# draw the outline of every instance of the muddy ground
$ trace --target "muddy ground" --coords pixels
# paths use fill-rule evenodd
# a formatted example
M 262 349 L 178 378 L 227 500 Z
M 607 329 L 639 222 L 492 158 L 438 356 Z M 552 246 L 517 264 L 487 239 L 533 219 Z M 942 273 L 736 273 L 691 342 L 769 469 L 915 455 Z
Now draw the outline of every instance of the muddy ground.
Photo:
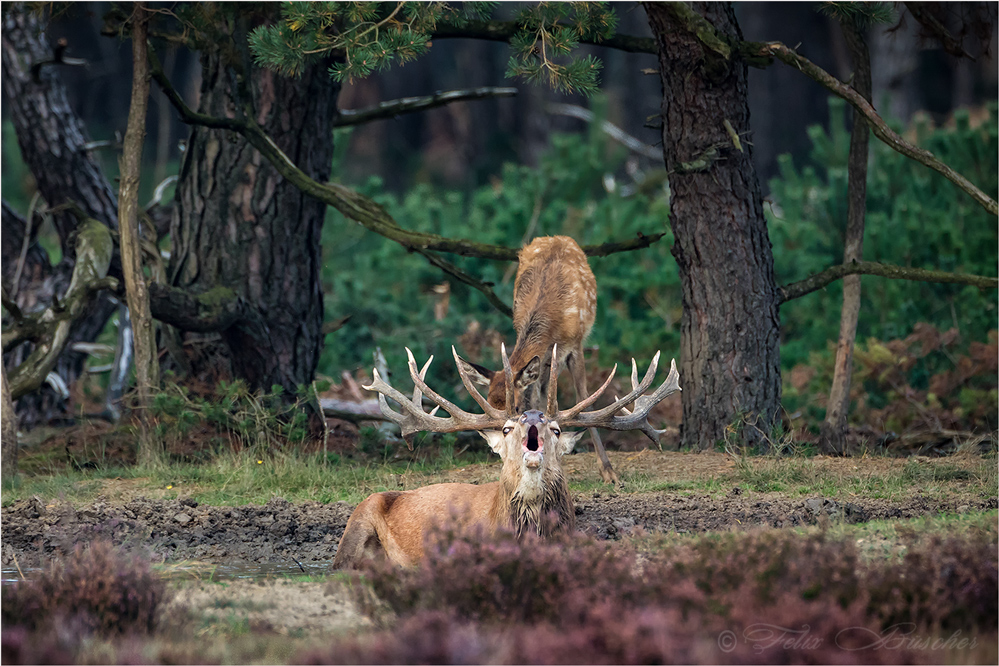
M 186 498 L 152 498 L 132 493 L 112 494 L 80 508 L 63 501 L 35 498 L 19 501 L 2 509 L 2 562 L 4 566 L 39 567 L 56 552 L 68 552 L 78 543 L 101 539 L 150 555 L 154 561 L 170 563 L 187 560 L 226 565 L 257 563 L 300 563 L 311 571 L 331 561 L 353 506 L 346 503 L 291 502 L 277 497 L 262 506 L 221 507 L 205 505 Z M 724 530 L 743 530 L 761 526 L 781 528 L 816 523 L 823 516 L 856 524 L 877 519 L 902 519 L 945 513 L 977 512 L 997 508 L 995 493 L 967 491 L 942 494 L 923 494 L 918 487 L 893 499 L 808 497 L 795 499 L 784 494 L 753 492 L 734 483 L 724 492 L 711 495 L 668 491 L 637 493 L 602 491 L 575 494 L 578 529 L 601 539 L 617 539 L 639 527 L 649 532 L 684 533 Z M 627 454 L 615 451 L 614 467 L 625 473 L 661 473 L 663 477 L 723 476 L 731 472 L 732 460 L 720 454 Z M 815 459 L 816 473 L 849 473 L 860 468 L 850 459 Z M 479 482 L 488 480 L 493 466 L 477 466 L 467 471 L 457 468 L 448 480 Z M 591 454 L 568 458 L 567 471 L 575 477 L 572 467 L 580 467 L 579 475 L 597 468 Z M 860 462 L 860 467 L 899 465 L 904 461 L 883 460 Z
M 220 507 L 201 504 L 183 495 L 195 489 L 153 489 L 141 479 L 106 479 L 98 499 L 83 506 L 37 496 L 2 508 L 2 559 L 5 581 L 15 580 L 46 563 L 55 553 L 71 551 L 76 545 L 102 538 L 165 564 L 157 569 L 173 582 L 168 603 L 161 609 L 155 644 L 177 644 L 181 662 L 220 663 L 288 663 L 300 659 L 300 650 L 327 645 L 332 636 L 361 634 L 378 626 L 380 621 L 365 614 L 347 578 L 331 577 L 317 580 L 288 578 L 288 574 L 326 572 L 353 507 L 346 503 L 289 502 L 278 497 L 261 506 Z M 973 513 L 997 508 L 996 493 L 975 480 L 983 460 L 978 456 L 915 460 L 932 478 L 949 477 L 943 484 L 913 485 L 910 490 L 891 493 L 891 499 L 855 496 L 803 497 L 748 489 L 733 457 L 718 453 L 687 454 L 644 451 L 609 451 L 615 469 L 637 489 L 642 478 L 654 480 L 658 488 L 678 488 L 653 492 L 614 491 L 609 488 L 574 494 L 579 529 L 599 539 L 618 539 L 640 528 L 648 532 L 674 534 L 804 525 L 828 519 L 856 523 L 877 519 L 903 519 L 940 514 Z M 856 477 L 884 479 L 913 461 L 886 458 L 854 459 L 816 457 L 799 464 L 811 478 Z M 400 474 L 392 479 L 401 490 L 437 481 L 484 483 L 498 477 L 499 464 L 457 467 L 429 481 L 423 474 Z M 599 489 L 596 457 L 590 453 L 566 457 L 562 464 L 570 478 Z M 88 663 L 113 663 L 113 657 L 99 650 L 80 659 Z M 774 460 L 759 459 L 750 465 L 773 465 Z M 711 492 L 690 491 L 691 487 L 711 487 Z M 197 636 L 197 648 L 191 653 L 190 637 Z

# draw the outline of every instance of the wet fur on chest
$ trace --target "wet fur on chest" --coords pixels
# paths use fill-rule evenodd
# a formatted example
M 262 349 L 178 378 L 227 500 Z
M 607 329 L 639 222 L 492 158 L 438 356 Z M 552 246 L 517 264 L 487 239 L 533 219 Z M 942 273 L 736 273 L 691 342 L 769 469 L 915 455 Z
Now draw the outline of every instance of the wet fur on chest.
M 571 532 L 575 530 L 575 511 L 565 479 L 560 471 L 546 471 L 541 481 L 540 488 L 531 488 L 519 487 L 510 492 L 508 503 L 511 522 L 518 535 L 528 532 L 534 532 L 543 537 L 562 532 Z

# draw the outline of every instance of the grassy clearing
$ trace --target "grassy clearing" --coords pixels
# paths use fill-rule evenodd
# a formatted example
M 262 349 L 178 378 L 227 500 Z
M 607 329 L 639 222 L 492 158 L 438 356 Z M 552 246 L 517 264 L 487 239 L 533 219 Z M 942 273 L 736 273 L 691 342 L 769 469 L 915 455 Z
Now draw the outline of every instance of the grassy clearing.
M 842 460 L 832 465 L 827 458 L 739 457 L 733 479 L 753 491 L 784 493 L 794 498 L 819 495 L 833 498 L 856 496 L 871 498 L 895 499 L 916 490 L 928 497 L 951 493 L 956 486 L 994 498 L 999 484 L 995 453 L 985 456 L 964 456 L 958 459 L 936 459 L 916 458 L 903 460 L 869 457 Z M 894 463 L 885 465 L 885 460 Z
M 875 520 L 859 524 L 850 524 L 840 521 L 831 521 L 826 524 L 788 528 L 793 533 L 806 538 L 823 532 L 829 540 L 850 540 L 854 542 L 862 559 L 871 560 L 891 558 L 900 559 L 913 544 L 924 543 L 934 538 L 944 538 L 977 534 L 992 535 L 993 540 L 999 538 L 999 510 L 951 515 L 925 516 L 903 520 Z M 681 544 L 694 545 L 716 541 L 720 539 L 746 539 L 750 533 L 709 532 L 705 533 L 650 533 L 627 537 L 624 541 L 645 554 L 652 555 Z
M 442 455 L 432 461 L 335 462 L 326 460 L 320 455 L 280 451 L 267 454 L 246 450 L 236 453 L 223 453 L 201 464 L 170 462 L 150 466 L 112 467 L 83 470 L 64 469 L 47 474 L 22 474 L 15 482 L 4 482 L 2 504 L 6 505 L 27 497 L 58 498 L 76 505 L 92 502 L 99 496 L 142 494 L 149 497 L 189 497 L 199 502 L 217 506 L 265 503 L 277 495 L 293 501 L 313 500 L 324 503 L 340 501 L 355 503 L 374 492 L 403 487 L 416 487 L 441 481 L 443 473 L 456 467 L 473 467 L 487 462 L 486 454 Z
M 223 451 L 197 463 L 172 461 L 150 466 L 99 465 L 84 469 L 44 465 L 30 450 L 25 453 L 24 471 L 16 481 L 3 481 L 2 505 L 35 496 L 82 505 L 101 497 L 114 502 L 141 495 L 153 498 L 187 497 L 214 506 L 262 504 L 277 496 L 296 502 L 311 500 L 323 503 L 342 501 L 355 504 L 373 492 L 413 488 L 446 481 L 482 483 L 498 479 L 499 469 L 496 458 L 484 450 L 464 450 L 456 454 L 454 446 L 418 447 L 412 458 L 393 458 L 393 451 L 352 459 L 332 454 L 304 453 L 295 449 Z M 718 453 L 610 452 L 628 493 L 664 492 L 684 495 L 701 494 L 720 498 L 738 487 L 745 491 L 782 494 L 792 498 L 820 496 L 848 500 L 854 497 L 896 499 L 916 493 L 933 498 L 957 494 L 996 497 L 999 484 L 995 453 L 932 459 L 923 458 L 901 459 L 872 456 L 845 458 L 770 456 L 729 456 Z M 565 462 L 572 492 L 588 494 L 611 490 L 600 481 L 591 454 L 570 457 Z M 52 457 L 50 452 L 39 452 L 39 458 Z

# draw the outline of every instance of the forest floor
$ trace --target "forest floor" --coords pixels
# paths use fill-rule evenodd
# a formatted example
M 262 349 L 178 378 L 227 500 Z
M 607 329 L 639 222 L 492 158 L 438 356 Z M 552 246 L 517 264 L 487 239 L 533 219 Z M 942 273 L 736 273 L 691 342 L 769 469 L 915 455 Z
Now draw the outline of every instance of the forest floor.
M 203 488 L 169 487 L 141 478 L 91 478 L 83 496 L 57 491 L 5 500 L 2 512 L 2 560 L 5 583 L 33 574 L 56 554 L 70 552 L 77 543 L 103 539 L 151 558 L 176 591 L 162 614 L 175 636 L 195 634 L 205 638 L 203 658 L 224 663 L 289 661 L 297 650 L 338 633 L 352 634 L 375 626 L 374 620 L 358 610 L 348 577 L 326 573 L 354 504 L 343 501 L 288 500 L 276 495 L 263 504 L 221 505 L 199 501 Z M 996 522 L 997 478 L 995 454 L 964 453 L 944 458 L 735 457 L 718 452 L 692 453 L 643 451 L 609 451 L 612 463 L 626 483 L 621 490 L 599 484 L 596 456 L 589 452 L 565 457 L 563 464 L 573 490 L 579 530 L 600 540 L 685 539 L 708 533 L 772 529 L 844 529 L 870 552 L 896 549 L 899 530 L 936 528 L 940 521 L 949 526 Z M 381 481 L 401 489 L 445 481 L 480 483 L 497 479 L 499 463 L 475 463 L 442 470 L 385 475 Z M 101 662 L 101 652 L 88 656 Z

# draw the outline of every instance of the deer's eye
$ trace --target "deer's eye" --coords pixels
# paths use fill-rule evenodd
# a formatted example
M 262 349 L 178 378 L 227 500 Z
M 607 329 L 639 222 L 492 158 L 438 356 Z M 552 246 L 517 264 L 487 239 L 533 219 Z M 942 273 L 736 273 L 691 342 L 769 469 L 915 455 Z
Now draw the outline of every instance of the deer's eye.
M 560 433 L 560 430 L 556 428 L 553 428 L 551 431 L 555 437 L 559 437 Z
M 509 434 L 512 430 L 514 428 L 510 427 L 504 427 L 502 431 L 504 435 Z

